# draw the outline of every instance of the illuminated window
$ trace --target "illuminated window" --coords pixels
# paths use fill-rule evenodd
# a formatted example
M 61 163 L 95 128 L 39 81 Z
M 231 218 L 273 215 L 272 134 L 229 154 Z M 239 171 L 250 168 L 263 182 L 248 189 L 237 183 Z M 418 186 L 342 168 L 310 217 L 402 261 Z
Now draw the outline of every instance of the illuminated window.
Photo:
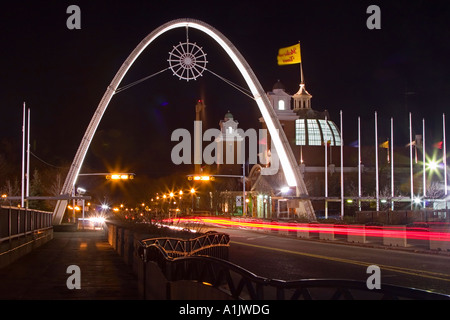
M 296 145 L 306 145 L 306 141 L 305 124 L 305 120 L 303 119 L 297 119 L 296 122 Z
M 297 119 L 295 123 L 295 131 L 296 129 L 295 137 L 296 145 L 322 146 L 326 141 L 330 141 L 331 146 L 341 146 L 340 134 L 337 126 L 331 121 L 326 121 L 322 119 Z
M 317 120 L 313 119 L 307 119 L 308 135 L 308 143 L 310 146 L 315 145 L 319 146 L 322 145 L 322 139 L 321 134 Z
M 328 121 L 322 120 L 318 120 L 320 124 L 321 130 L 322 128 L 323 139 L 324 143 L 328 141 L 330 141 L 330 145 L 333 146 L 335 146 L 332 132 L 328 124 Z
M 336 124 L 333 122 L 329 122 L 329 124 L 332 130 L 335 140 L 336 144 L 334 145 L 338 146 L 341 146 L 341 140 L 339 130 L 337 128 Z
M 279 100 L 278 103 L 278 110 L 285 110 L 285 101 L 283 100 Z

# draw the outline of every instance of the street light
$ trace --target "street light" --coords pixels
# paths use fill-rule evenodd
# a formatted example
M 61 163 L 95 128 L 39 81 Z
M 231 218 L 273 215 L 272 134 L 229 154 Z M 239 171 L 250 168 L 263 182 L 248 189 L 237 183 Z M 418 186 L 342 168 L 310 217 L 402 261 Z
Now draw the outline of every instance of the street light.
M 130 180 L 134 179 L 134 174 L 132 173 L 112 173 L 114 174 L 110 174 L 106 175 L 106 179 L 109 180 Z
M 194 209 L 194 196 L 196 192 L 197 191 L 193 188 L 190 189 L 191 197 L 191 213 L 193 213 Z
M 214 181 L 215 179 L 215 177 L 214 176 L 202 175 L 195 175 L 193 176 L 188 176 L 188 180 L 201 181 Z
M 434 171 L 438 169 L 438 167 L 439 163 L 437 161 L 433 160 L 432 160 L 428 162 L 427 165 L 428 169 L 432 171 Z
M 85 217 L 85 201 L 83 198 L 82 203 L 82 222 L 83 220 L 82 228 L 84 231 Z M 81 187 L 77 187 L 77 191 L 78 195 L 84 195 L 87 191 L 87 190 Z M 78 211 L 80 210 L 74 209 Z
M 290 191 L 290 187 L 286 186 L 281 188 L 281 193 L 288 193 Z
M 87 192 L 86 189 L 82 188 L 83 187 L 78 187 L 77 189 L 77 193 L 81 195 L 83 195 Z

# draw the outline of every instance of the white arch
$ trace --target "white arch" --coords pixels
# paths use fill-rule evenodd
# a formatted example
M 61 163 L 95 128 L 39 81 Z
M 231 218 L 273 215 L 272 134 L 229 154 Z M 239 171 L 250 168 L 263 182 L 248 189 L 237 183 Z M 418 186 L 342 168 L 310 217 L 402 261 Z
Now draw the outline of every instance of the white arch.
M 245 80 L 261 112 L 278 153 L 283 170 L 287 181 L 289 185 L 297 187 L 297 195 L 302 194 L 307 194 L 307 191 L 294 156 L 288 142 L 285 134 L 273 109 L 258 80 L 253 71 L 243 57 L 230 41 L 221 33 L 202 21 L 186 18 L 171 21 L 160 26 L 143 39 L 124 62 L 116 74 L 103 96 L 94 114 L 81 142 L 67 176 L 61 192 L 62 195 L 71 194 L 89 146 L 105 111 L 116 90 L 129 69 L 145 48 L 157 38 L 164 33 L 175 28 L 187 27 L 196 29 L 205 33 L 215 40 L 227 53 L 241 73 Z M 67 200 L 59 200 L 55 208 L 53 220 L 54 224 L 60 224 L 62 220 L 67 204 Z M 313 211 L 312 206 L 308 200 L 305 209 L 307 216 L 313 215 Z

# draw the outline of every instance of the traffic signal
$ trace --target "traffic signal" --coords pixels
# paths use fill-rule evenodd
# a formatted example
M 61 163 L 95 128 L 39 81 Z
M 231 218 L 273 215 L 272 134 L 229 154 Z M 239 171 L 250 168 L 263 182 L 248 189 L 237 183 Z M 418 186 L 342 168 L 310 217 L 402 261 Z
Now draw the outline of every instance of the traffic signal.
M 204 175 L 191 175 L 193 176 L 188 176 L 188 180 L 201 181 L 214 181 L 215 179 L 215 177 L 214 176 Z
M 131 173 L 113 173 L 115 174 L 106 175 L 106 179 L 109 180 L 130 180 L 134 179 L 135 174 Z

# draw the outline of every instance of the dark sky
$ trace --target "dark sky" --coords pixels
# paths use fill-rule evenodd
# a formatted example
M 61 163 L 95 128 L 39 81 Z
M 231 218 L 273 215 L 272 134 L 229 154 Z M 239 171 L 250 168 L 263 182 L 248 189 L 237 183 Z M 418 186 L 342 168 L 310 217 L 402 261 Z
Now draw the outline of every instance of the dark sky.
M 239 1 L 84 1 L 18 1 L 3 3 L 0 15 L 1 52 L 0 137 L 15 140 L 20 148 L 23 101 L 32 110 L 32 151 L 42 159 L 55 165 L 71 162 L 89 122 L 106 88 L 125 59 L 144 37 L 160 25 L 173 19 L 186 17 L 200 19 L 213 26 L 230 39 L 250 64 L 265 90 L 269 91 L 279 78 L 291 95 L 297 91 L 299 82 L 299 65 L 278 66 L 276 60 L 278 49 L 301 42 L 303 66 L 307 90 L 313 95 L 312 107 L 317 110 L 329 110 L 334 121 L 339 124 L 339 110 L 344 111 L 344 139 L 348 143 L 356 139 L 356 118 L 361 115 L 366 130 L 373 130 L 373 113 L 378 110 L 381 132 L 393 116 L 401 143 L 406 143 L 408 111 L 413 113 L 416 132 L 421 131 L 421 120 L 425 117 L 432 139 L 438 140 L 442 126 L 442 115 L 450 106 L 450 3 L 446 1 Z M 178 127 L 192 131 L 196 100 L 203 97 L 207 106 L 207 126 L 215 127 L 229 109 L 243 129 L 259 127 L 259 112 L 254 102 L 207 71 L 201 79 L 187 83 L 166 72 L 115 96 L 104 116 L 85 161 L 90 170 L 99 172 L 111 168 L 130 171 L 151 176 L 170 174 L 170 150 L 176 144 L 170 141 L 170 134 Z M 132 67 L 121 84 L 127 84 L 166 68 L 168 55 L 174 45 L 185 41 L 185 30 L 179 29 L 164 34 L 148 47 Z M 230 60 L 213 41 L 199 31 L 190 30 L 189 39 L 201 46 L 208 55 L 208 69 L 238 84 L 246 85 Z M 81 10 L 81 30 L 70 30 L 66 28 L 67 6 L 77 4 Z M 377 4 L 381 10 L 381 30 L 369 30 L 366 26 L 367 6 Z

